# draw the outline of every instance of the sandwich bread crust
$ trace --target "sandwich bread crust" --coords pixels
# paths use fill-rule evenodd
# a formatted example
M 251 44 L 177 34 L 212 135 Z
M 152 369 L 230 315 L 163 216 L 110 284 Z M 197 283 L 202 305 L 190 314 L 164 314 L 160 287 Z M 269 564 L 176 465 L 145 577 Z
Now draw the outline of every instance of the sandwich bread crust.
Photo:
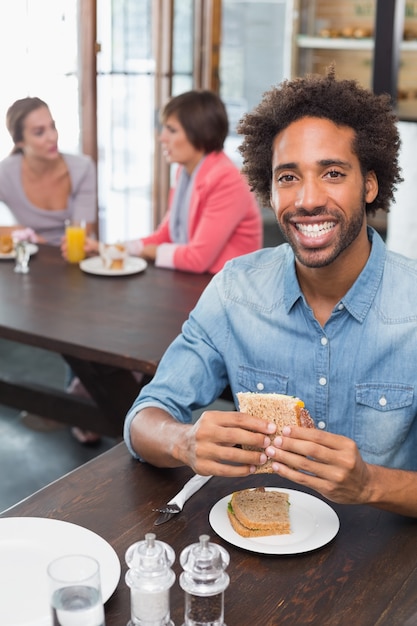
M 271 393 L 267 394 L 247 392 L 238 392 L 237 396 L 239 404 L 239 410 L 250 415 L 275 423 L 277 427 L 276 435 L 280 435 L 284 426 L 289 425 L 295 425 L 307 428 L 315 428 L 314 422 L 305 406 L 303 401 L 296 397 L 282 394 L 277 394 Z M 255 473 L 273 473 L 272 464 L 272 460 L 268 459 L 264 464 L 257 467 Z M 243 449 L 252 450 L 263 452 L 263 449 L 249 446 L 242 446 Z
M 289 499 L 288 494 L 278 491 L 266 490 L 262 487 L 260 488 L 243 490 L 233 493 L 227 511 L 230 522 L 235 531 L 240 535 L 247 538 L 252 537 L 267 536 L 289 534 L 291 530 L 289 515 Z

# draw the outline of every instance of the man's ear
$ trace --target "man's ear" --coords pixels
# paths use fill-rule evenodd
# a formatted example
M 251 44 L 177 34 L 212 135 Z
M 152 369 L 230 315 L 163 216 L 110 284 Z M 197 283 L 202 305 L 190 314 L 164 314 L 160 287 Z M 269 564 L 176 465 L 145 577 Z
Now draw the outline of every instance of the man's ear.
M 365 179 L 365 188 L 366 192 L 365 199 L 367 203 L 371 203 L 376 197 L 378 193 L 379 187 L 377 178 L 375 172 L 372 170 L 367 173 Z

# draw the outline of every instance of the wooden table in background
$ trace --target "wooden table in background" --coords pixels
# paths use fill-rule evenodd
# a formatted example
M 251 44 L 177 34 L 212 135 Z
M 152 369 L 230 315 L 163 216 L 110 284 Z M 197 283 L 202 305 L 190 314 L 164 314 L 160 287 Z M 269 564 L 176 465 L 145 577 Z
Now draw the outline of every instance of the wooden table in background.
M 158 362 L 168 346 L 180 331 L 183 323 L 210 279 L 209 274 L 199 275 L 156 268 L 151 265 L 142 273 L 126 276 L 109 277 L 86 274 L 76 265 L 69 264 L 62 259 L 59 249 L 51 246 L 40 246 L 37 254 L 32 257 L 28 275 L 14 274 L 14 261 L 0 260 L 0 337 L 61 354 L 81 380 L 94 400 L 78 399 L 66 393 L 14 380 L 7 374 L 7 362 L 0 365 L 4 373 L 0 380 L 0 403 L 79 426 L 110 436 L 120 436 L 124 417 L 141 387 L 131 372 L 138 371 L 145 375 L 145 382 L 154 375 Z
M 265 556 L 236 548 L 219 538 L 209 526 L 208 517 L 211 507 L 221 498 L 238 489 L 262 485 L 299 488 L 274 476 L 260 475 L 237 479 L 214 477 L 186 503 L 183 512 L 159 528 L 152 526 L 157 514 L 151 510 L 164 503 L 176 493 L 191 475 L 190 469 L 161 470 L 133 460 L 122 443 L 50 485 L 5 512 L 2 516 L 37 516 L 69 521 L 96 532 L 111 544 L 118 554 L 122 567 L 122 574 L 116 591 L 106 604 L 106 626 L 126 626 L 130 611 L 130 592 L 124 579 L 127 568 L 124 559 L 125 552 L 132 543 L 144 539 L 146 532 L 156 532 L 157 538 L 170 544 L 176 552 L 175 571 L 177 578 L 171 592 L 171 616 L 177 626 L 184 622 L 184 595 L 178 583 L 181 567 L 178 561 L 183 548 L 198 541 L 200 534 L 208 533 L 212 541 L 224 546 L 230 554 L 230 584 L 225 593 L 225 621 L 228 626 L 385 626 L 403 626 L 417 623 L 417 521 L 363 506 L 330 505 L 337 511 L 341 525 L 338 535 L 327 545 L 315 551 L 297 555 Z

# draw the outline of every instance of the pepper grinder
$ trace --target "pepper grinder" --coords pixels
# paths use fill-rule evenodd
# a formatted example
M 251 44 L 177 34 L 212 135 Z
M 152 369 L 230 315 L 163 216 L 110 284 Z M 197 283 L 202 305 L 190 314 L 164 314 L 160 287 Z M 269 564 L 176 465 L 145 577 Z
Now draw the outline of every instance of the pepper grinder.
M 156 535 L 152 533 L 145 534 L 145 540 L 137 542 L 131 545 L 126 552 L 125 559 L 129 568 L 125 578 L 127 584 L 131 590 L 131 619 L 126 626 L 175 626 L 170 617 L 170 590 L 175 580 L 175 574 L 171 568 L 175 558 L 174 550 L 166 543 L 156 540 Z
M 180 577 L 180 586 L 185 592 L 185 621 L 183 626 L 225 626 L 224 621 L 224 592 L 229 584 L 229 577 L 225 572 L 230 560 L 228 552 L 223 548 L 213 543 L 209 543 L 209 535 L 201 535 L 198 543 L 192 544 L 184 549 L 180 556 L 180 563 L 184 570 Z

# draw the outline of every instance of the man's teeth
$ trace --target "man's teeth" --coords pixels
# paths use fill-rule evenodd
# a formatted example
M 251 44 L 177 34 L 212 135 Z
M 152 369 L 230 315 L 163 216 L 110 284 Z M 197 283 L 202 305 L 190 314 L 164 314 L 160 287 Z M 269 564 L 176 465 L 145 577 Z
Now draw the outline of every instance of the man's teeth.
M 304 236 L 315 238 L 320 236 L 331 230 L 336 225 L 332 222 L 325 222 L 320 224 L 314 223 L 316 224 L 301 224 L 297 223 L 296 227 Z

